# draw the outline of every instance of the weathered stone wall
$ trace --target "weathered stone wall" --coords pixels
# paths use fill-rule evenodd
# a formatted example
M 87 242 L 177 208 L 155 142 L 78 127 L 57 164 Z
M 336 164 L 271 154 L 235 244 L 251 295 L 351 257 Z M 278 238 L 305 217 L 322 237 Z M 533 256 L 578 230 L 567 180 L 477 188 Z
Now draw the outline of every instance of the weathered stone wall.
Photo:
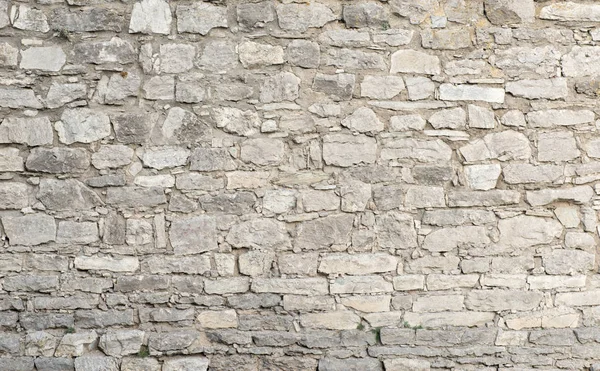
M 592 1 L 474 0 L 305 1 L 0 0 L 0 329 L 0 371 L 213 371 L 588 370 L 600 370 L 600 279 L 597 273 L 600 144 L 597 102 L 600 86 L 600 3 Z

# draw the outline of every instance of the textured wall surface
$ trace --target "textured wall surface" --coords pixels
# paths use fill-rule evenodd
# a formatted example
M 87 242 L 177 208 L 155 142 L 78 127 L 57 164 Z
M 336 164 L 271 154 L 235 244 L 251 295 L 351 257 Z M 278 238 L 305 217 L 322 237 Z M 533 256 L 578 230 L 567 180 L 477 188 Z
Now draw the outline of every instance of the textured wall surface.
M 596 262 L 600 169 L 600 122 L 596 118 L 600 79 L 600 3 L 516 0 L 263 1 L 0 0 L 0 371 L 251 371 L 600 370 L 600 279 Z

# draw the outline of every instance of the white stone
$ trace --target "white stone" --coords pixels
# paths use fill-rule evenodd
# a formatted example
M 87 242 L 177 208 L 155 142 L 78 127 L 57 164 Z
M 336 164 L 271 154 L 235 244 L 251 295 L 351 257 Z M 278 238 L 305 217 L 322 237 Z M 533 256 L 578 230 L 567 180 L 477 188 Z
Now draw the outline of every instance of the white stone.
M 441 73 L 441 64 L 439 59 L 437 56 L 413 50 L 398 50 L 391 55 L 391 66 L 390 73 L 410 73 L 432 75 L 437 75 Z
M 485 87 L 476 85 L 464 85 L 459 84 L 457 85 L 446 83 L 439 86 L 440 100 L 457 101 L 482 101 L 494 103 L 504 103 L 505 94 L 504 89 L 500 88 Z
M 129 25 L 129 33 L 141 33 L 150 34 L 154 33 L 166 35 L 170 33 L 172 17 L 169 3 L 163 0 L 143 0 L 134 4 Z
M 470 188 L 476 190 L 487 190 L 495 188 L 500 174 L 503 170 L 499 164 L 487 164 L 485 165 L 475 165 L 465 166 L 464 169 L 465 177 Z
M 513 96 L 522 97 L 529 99 L 549 99 L 554 100 L 568 97 L 568 92 L 567 79 L 563 78 L 552 78 L 554 79 L 534 80 L 522 80 L 511 82 L 507 82 L 506 87 L 506 92 L 511 93 Z
M 366 75 L 360 85 L 361 89 L 361 96 L 376 99 L 390 99 L 396 96 L 405 89 L 404 82 L 401 77 L 395 76 L 386 76 Z
M 178 5 L 176 10 L 177 20 L 177 29 L 179 33 L 198 33 L 202 35 L 208 34 L 211 29 L 224 27 L 225 29 L 228 25 L 227 18 L 227 8 L 223 6 L 218 6 L 204 2 L 196 2 L 189 5 Z
M 251 42 L 245 42 L 240 44 L 238 48 L 239 57 L 241 62 L 244 67 L 249 68 L 262 67 L 271 65 L 284 64 L 284 52 L 282 46 L 274 46 L 266 44 Z
M 14 28 L 23 30 L 40 32 L 44 33 L 50 30 L 47 20 L 47 18 L 43 11 L 38 9 L 33 8 L 27 5 L 22 4 L 20 5 L 14 5 L 11 7 L 10 16 L 11 22 Z
M 416 114 L 409 114 L 411 115 L 393 116 L 390 119 L 390 130 L 394 131 L 423 130 L 426 126 L 426 122 L 420 115 Z
M 487 108 L 475 105 L 468 105 L 469 126 L 470 128 L 489 129 L 494 129 L 496 123 L 495 116 L 493 111 Z
M 145 166 L 161 170 L 161 169 L 182 166 L 186 164 L 191 152 L 184 148 L 173 146 L 163 146 L 161 147 L 153 147 L 145 148 L 141 157 L 142 161 Z
M 426 77 L 420 76 L 414 77 L 406 77 L 405 80 L 408 93 L 409 100 L 420 100 L 430 98 L 433 96 L 435 90 L 435 86 L 434 82 L 430 79 Z
M 545 162 L 556 162 L 569 161 L 579 157 L 581 153 L 577 147 L 576 141 L 572 132 L 568 131 L 559 131 L 555 132 L 550 132 L 540 133 L 538 139 L 538 160 Z
M 121 257 L 116 257 L 106 256 L 102 257 L 98 256 L 77 256 L 74 261 L 75 268 L 82 270 L 105 270 L 115 272 L 135 272 L 139 267 L 139 263 L 138 258 L 125 256 Z
M 562 67 L 564 75 L 568 77 L 575 77 L 596 76 L 600 75 L 600 47 L 594 46 L 579 46 L 577 45 L 572 48 L 570 52 L 566 54 L 562 57 Z
M 183 44 L 160 44 L 160 71 L 164 73 L 182 73 L 188 71 L 194 67 L 193 61 L 196 56 L 196 50 L 193 45 Z
M 464 129 L 466 126 L 466 113 L 464 109 L 460 108 L 452 108 L 438 111 L 431 115 L 428 120 L 431 125 L 436 129 Z
M 537 111 L 531 112 L 526 115 L 529 126 L 536 128 L 547 128 L 557 126 L 566 126 L 590 123 L 594 122 L 595 118 L 594 112 L 587 110 L 574 110 L 554 109 L 556 110 Z
M 376 133 L 384 130 L 384 125 L 379 119 L 373 110 L 369 108 L 364 107 L 360 107 L 354 111 L 351 115 L 342 120 L 341 125 L 351 130 L 356 131 L 362 133 L 370 132 L 371 133 Z
M 579 3 L 567 1 L 548 5 L 541 9 L 539 16 L 542 19 L 565 21 L 596 22 L 600 21 L 600 5 L 589 3 Z
M 66 55 L 60 47 L 31 47 L 21 52 L 21 57 L 20 68 L 55 72 L 60 71 L 66 62 Z

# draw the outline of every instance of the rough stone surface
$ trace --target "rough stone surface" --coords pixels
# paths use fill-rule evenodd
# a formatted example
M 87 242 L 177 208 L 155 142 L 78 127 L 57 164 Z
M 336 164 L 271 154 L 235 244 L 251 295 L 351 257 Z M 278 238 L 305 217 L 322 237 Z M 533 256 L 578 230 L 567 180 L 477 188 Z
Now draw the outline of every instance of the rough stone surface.
M 597 100 L 600 95 L 600 5 L 590 0 L 398 0 L 376 1 L 291 0 L 181 1 L 155 0 L 0 0 L 0 359 L 0 371 L 281 371 L 404 370 L 469 371 L 594 370 L 599 368 L 600 282 L 597 271 L 600 147 Z

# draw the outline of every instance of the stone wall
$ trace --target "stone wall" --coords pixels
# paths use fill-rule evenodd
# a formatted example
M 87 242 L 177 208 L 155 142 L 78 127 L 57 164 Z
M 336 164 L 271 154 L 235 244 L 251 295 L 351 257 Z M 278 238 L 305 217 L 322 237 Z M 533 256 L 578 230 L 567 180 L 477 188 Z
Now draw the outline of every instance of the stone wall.
M 600 89 L 600 5 L 595 1 L 471 0 L 283 0 L 279 1 L 105 0 L 0 0 L 0 371 L 249 371 L 600 370 L 600 280 L 597 265 L 600 152 L 598 96 Z

